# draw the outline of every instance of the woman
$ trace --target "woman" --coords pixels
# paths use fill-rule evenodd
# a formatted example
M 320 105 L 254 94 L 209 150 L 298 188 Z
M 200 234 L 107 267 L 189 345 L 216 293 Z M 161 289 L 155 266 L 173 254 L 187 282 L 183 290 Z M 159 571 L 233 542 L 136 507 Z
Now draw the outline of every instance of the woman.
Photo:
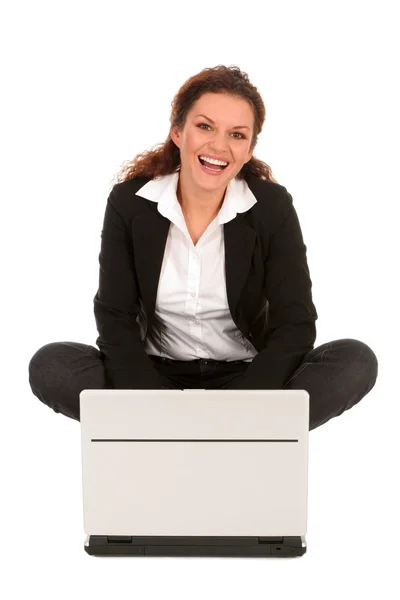
M 258 91 L 238 68 L 218 66 L 191 77 L 173 99 L 168 140 L 157 149 L 137 156 L 121 170 L 108 198 L 101 238 L 99 286 L 93 302 L 98 335 L 96 347 L 73 342 L 52 342 L 37 350 L 29 364 L 29 380 L 34 395 L 54 410 L 79 421 L 79 393 L 84 389 L 175 389 L 194 388 L 217 389 L 306 389 L 310 395 L 310 431 L 352 407 L 372 389 L 377 377 L 377 358 L 369 345 L 354 339 L 338 339 L 315 348 L 317 312 L 313 303 L 306 251 L 292 197 L 273 177 L 269 166 L 252 155 L 265 119 L 265 107 Z

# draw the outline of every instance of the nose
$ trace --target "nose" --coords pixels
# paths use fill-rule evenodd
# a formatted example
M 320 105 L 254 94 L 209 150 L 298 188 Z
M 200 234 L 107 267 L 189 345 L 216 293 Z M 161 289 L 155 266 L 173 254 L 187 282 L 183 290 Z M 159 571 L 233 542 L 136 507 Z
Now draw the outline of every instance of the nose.
M 228 159 L 229 152 L 229 148 L 224 134 L 216 134 L 213 139 L 213 144 L 210 148 L 210 153 Z

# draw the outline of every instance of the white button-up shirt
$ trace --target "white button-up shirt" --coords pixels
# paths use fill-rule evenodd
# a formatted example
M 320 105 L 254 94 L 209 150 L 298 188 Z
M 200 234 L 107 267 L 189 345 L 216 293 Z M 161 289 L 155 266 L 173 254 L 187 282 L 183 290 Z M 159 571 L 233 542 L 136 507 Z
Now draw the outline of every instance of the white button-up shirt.
M 156 355 L 176 360 L 188 361 L 203 358 L 225 361 L 241 360 L 250 362 L 259 353 L 237 328 L 231 317 L 227 299 L 225 272 L 225 254 L 223 224 L 235 218 L 236 214 L 248 211 L 257 201 L 246 182 L 235 179 L 230 181 L 227 187 L 223 204 L 218 214 L 205 231 L 195 246 L 188 231 L 181 207 L 177 198 L 179 169 L 173 173 L 152 179 L 139 189 L 136 194 L 158 204 L 158 211 L 171 222 L 165 249 L 156 300 L 153 330 L 147 332 L 144 347 L 146 354 Z

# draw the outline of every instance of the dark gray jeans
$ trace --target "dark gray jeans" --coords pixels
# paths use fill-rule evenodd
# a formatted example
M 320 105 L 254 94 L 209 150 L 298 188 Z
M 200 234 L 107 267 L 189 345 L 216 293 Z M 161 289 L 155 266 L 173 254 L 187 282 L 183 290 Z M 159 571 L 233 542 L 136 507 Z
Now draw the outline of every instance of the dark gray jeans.
M 368 345 L 355 339 L 339 339 L 322 345 L 312 350 L 305 355 L 301 363 L 286 381 L 282 389 L 305 389 L 310 395 L 310 431 L 351 408 L 367 395 L 374 385 L 378 375 L 378 363 L 376 355 Z M 56 412 L 76 420 L 80 421 L 79 398 L 80 392 L 85 389 L 106 389 L 105 374 L 100 352 L 97 348 L 80 343 L 64 341 L 46 344 L 35 353 L 29 363 L 29 381 L 33 394 Z M 161 384 L 164 388 L 178 389 L 191 388 L 214 389 L 234 389 L 249 364 L 241 361 L 227 362 L 215 362 L 202 359 L 195 361 L 174 361 L 153 357 L 154 364 L 160 376 Z

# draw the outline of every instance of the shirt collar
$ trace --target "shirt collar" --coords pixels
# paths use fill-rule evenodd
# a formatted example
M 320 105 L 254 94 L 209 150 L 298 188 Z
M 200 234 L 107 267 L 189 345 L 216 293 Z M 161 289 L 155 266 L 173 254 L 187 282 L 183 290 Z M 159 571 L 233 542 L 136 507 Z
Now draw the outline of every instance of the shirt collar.
M 178 201 L 177 196 L 177 187 L 179 179 L 179 168 L 170 174 L 153 178 L 138 190 L 135 194 L 152 201 L 158 203 L 158 211 L 164 216 L 170 219 L 170 215 L 175 212 L 181 217 L 182 213 L 181 206 Z M 223 204 L 218 214 L 219 225 L 225 223 L 235 218 L 238 213 L 242 213 L 247 211 L 258 201 L 251 191 L 246 181 L 234 178 L 228 183 Z

